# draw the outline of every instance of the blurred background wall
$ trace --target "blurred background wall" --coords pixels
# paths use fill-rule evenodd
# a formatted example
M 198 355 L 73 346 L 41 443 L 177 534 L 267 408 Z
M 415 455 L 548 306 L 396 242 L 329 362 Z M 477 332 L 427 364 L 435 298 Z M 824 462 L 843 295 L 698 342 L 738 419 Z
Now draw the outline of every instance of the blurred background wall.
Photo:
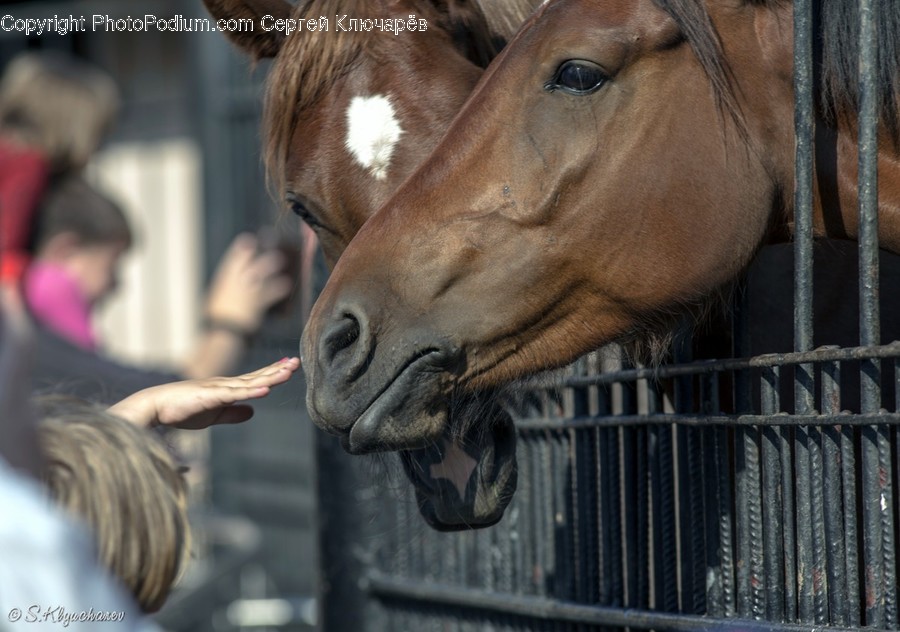
M 293 216 L 281 218 L 267 191 L 259 151 L 259 119 L 265 63 L 254 69 L 217 33 L 91 31 L 91 16 L 207 17 L 199 0 L 72 0 L 48 1 L 0 2 L 0 16 L 40 19 L 70 15 L 87 17 L 88 32 L 24 36 L 23 32 L 0 30 L 0 70 L 16 55 L 25 50 L 54 49 L 67 51 L 98 64 L 117 80 L 124 96 L 124 108 L 114 135 L 88 170 L 91 178 L 125 207 L 139 237 L 123 271 L 121 291 L 106 307 L 100 321 L 109 354 L 132 361 L 165 365 L 185 354 L 200 324 L 203 289 L 218 258 L 237 232 L 274 226 L 279 240 L 297 246 L 298 226 Z M 311 425 L 304 410 L 302 376 L 296 376 L 292 384 L 258 406 L 256 419 L 243 426 L 181 435 L 176 441 L 190 461 L 198 544 L 194 562 L 180 588 L 158 618 L 168 630 L 309 630 L 315 619 L 314 474 Z M 297 296 L 271 316 L 244 362 L 247 369 L 297 352 L 301 323 Z

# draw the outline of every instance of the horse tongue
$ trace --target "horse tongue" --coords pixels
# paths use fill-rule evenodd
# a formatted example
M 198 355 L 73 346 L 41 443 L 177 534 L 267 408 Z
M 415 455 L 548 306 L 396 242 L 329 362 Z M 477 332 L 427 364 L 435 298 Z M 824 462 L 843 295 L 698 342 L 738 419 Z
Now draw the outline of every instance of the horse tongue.
M 443 445 L 443 457 L 441 461 L 430 466 L 429 472 L 432 479 L 446 479 L 455 486 L 461 499 L 466 499 L 466 489 L 472 474 L 478 464 L 467 452 L 455 443 L 444 438 L 442 441 Z

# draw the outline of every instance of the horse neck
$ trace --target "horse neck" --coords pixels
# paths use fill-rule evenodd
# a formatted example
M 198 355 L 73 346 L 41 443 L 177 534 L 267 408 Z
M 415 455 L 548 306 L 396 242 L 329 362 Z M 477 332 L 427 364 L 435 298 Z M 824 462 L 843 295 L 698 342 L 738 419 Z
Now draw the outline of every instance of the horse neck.
M 815 226 L 817 234 L 828 237 L 855 240 L 858 236 L 858 162 L 859 158 L 856 129 L 851 125 L 840 125 L 836 130 L 821 123 L 817 125 L 816 142 L 815 183 Z M 878 152 L 879 234 L 881 247 L 900 255 L 900 152 L 892 141 L 882 134 Z

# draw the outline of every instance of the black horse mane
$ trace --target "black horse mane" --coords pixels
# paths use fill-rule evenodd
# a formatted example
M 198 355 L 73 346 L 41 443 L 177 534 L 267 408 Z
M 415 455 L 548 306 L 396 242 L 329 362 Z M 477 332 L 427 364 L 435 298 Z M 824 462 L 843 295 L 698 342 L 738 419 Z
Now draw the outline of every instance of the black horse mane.
M 833 122 L 838 118 L 855 119 L 860 99 L 858 74 L 859 52 L 858 42 L 859 12 L 857 0 L 828 0 L 823 2 L 814 1 L 814 48 L 816 87 L 820 110 L 827 120 Z M 745 130 L 738 103 L 733 91 L 733 77 L 723 53 L 720 41 L 703 0 L 653 0 L 657 5 L 671 15 L 694 52 L 710 81 L 718 104 L 734 118 L 742 134 Z M 876 65 L 878 114 L 893 139 L 900 144 L 900 3 L 896 0 L 876 0 L 878 12 L 876 20 Z M 747 4 L 775 8 L 789 4 L 791 0 L 745 0 Z
M 858 42 L 859 14 L 858 3 L 854 0 L 833 1 L 813 3 L 820 12 L 816 17 L 818 35 L 817 52 L 820 57 L 820 95 L 824 112 L 837 116 L 854 115 L 859 106 L 860 92 L 858 78 L 859 49 Z M 877 12 L 876 52 L 877 56 L 876 67 L 877 105 L 880 118 L 885 122 L 893 139 L 900 140 L 900 2 L 876 0 Z

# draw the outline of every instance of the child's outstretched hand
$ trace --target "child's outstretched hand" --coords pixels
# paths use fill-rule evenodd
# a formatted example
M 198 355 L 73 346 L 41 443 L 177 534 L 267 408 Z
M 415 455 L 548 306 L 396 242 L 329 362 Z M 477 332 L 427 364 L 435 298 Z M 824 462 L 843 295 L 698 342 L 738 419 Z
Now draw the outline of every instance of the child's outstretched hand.
M 268 366 L 240 376 L 206 378 L 170 383 L 142 390 L 110 407 L 109 412 L 140 426 L 147 427 L 165 425 L 183 429 L 201 429 L 220 424 L 240 423 L 252 417 L 253 411 L 251 406 L 237 402 L 265 397 L 273 387 L 287 381 L 300 365 L 299 358 L 286 358 Z

